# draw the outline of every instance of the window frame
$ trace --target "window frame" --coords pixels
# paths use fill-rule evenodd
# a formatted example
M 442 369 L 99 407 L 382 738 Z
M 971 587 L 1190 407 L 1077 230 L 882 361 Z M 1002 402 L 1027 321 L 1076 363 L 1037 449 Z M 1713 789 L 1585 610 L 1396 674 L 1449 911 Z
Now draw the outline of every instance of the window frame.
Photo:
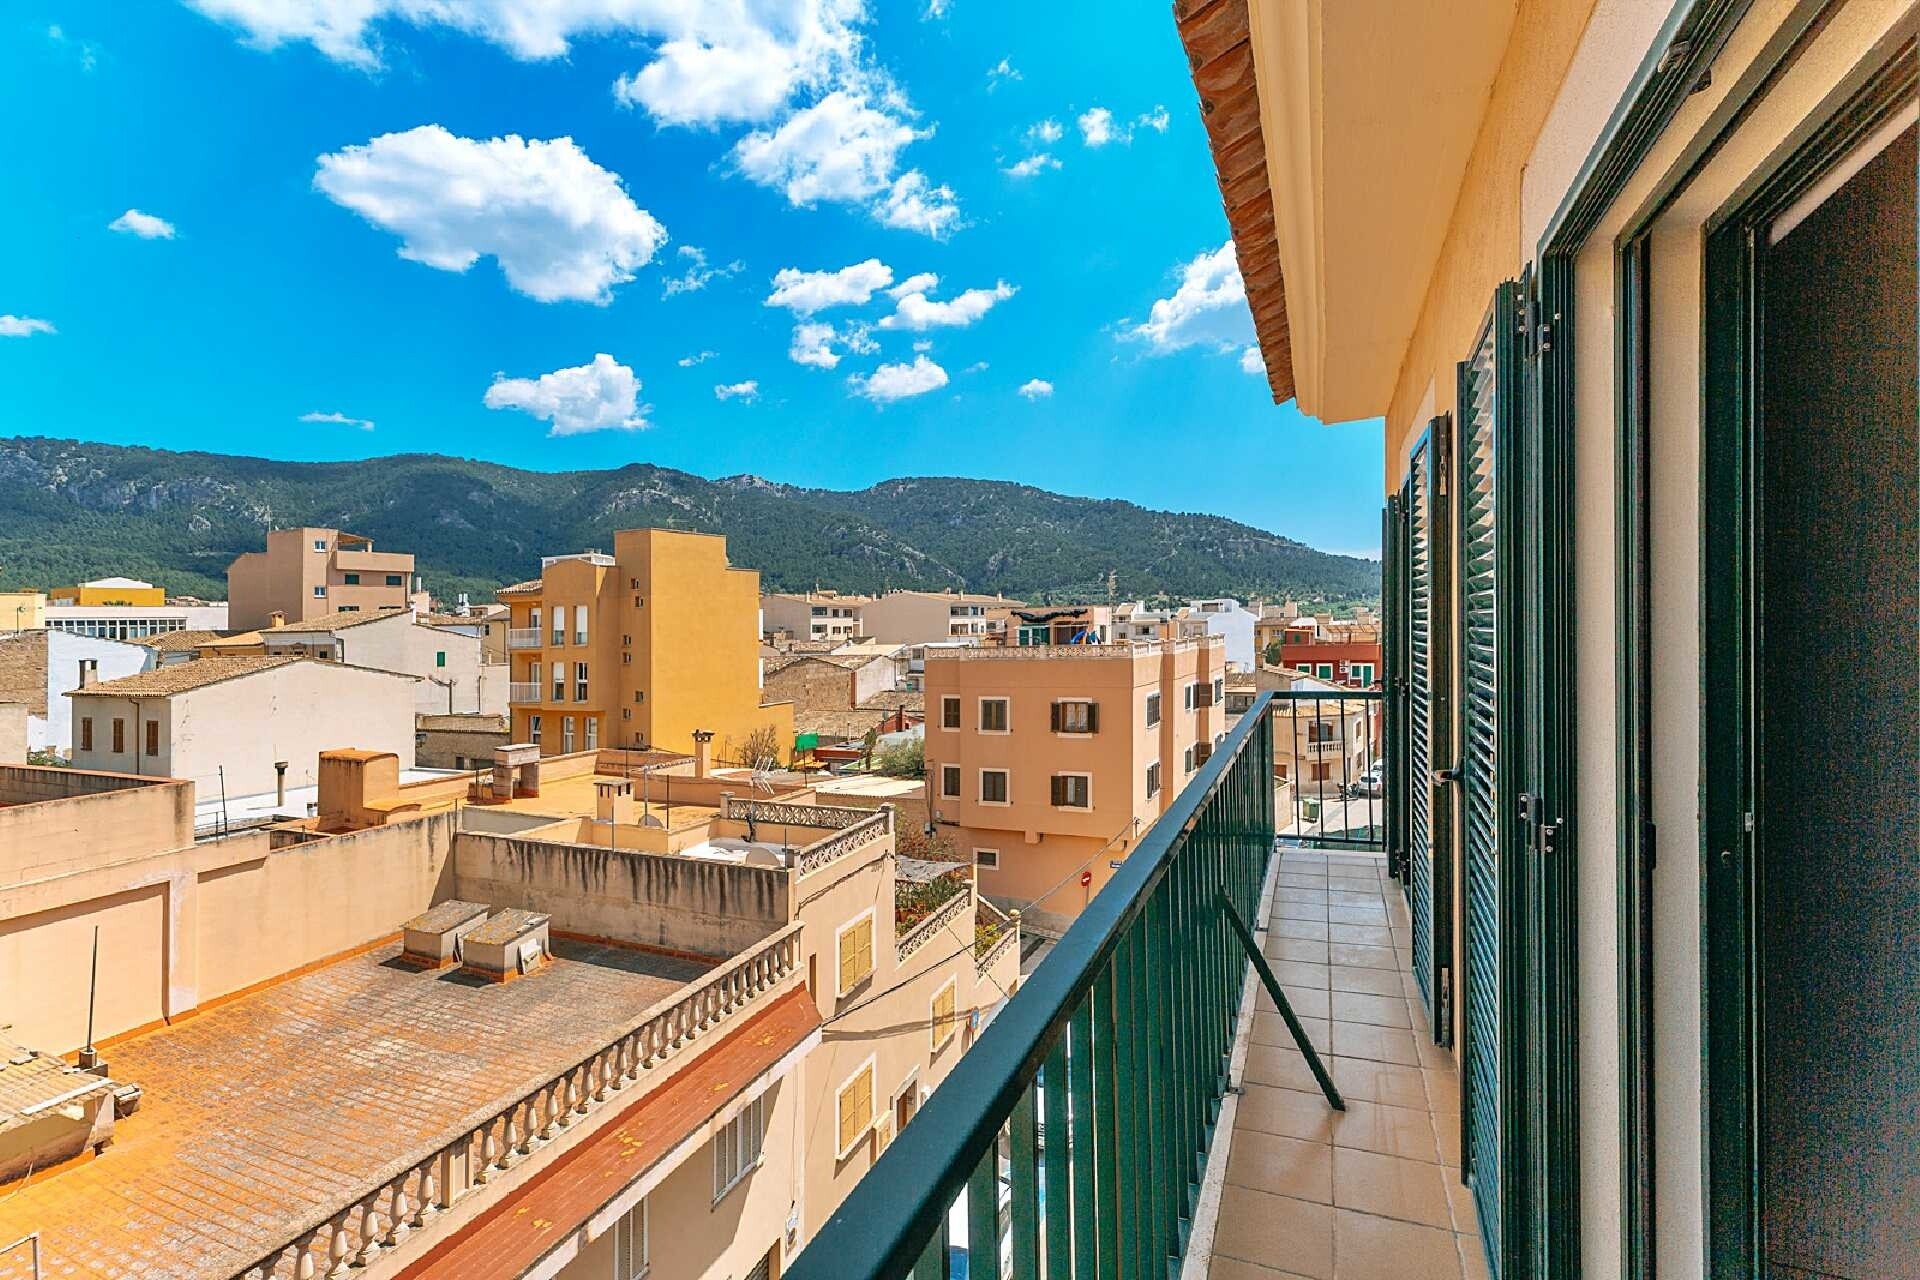
M 836 1000 L 844 998 L 870 980 L 877 971 L 877 943 L 875 935 L 876 912 L 871 906 L 852 917 L 836 930 L 834 951 Z M 844 979 L 845 965 L 843 949 L 846 937 L 864 924 L 868 930 L 867 948 L 868 956 L 866 968 L 849 982 Z
M 963 768 L 957 764 L 941 764 L 937 766 L 940 776 L 940 799 L 962 799 L 963 779 Z M 952 783 L 951 789 L 947 786 L 950 776 Z
M 1092 789 L 1093 773 L 1083 771 L 1063 771 L 1053 773 L 1050 778 L 1050 807 L 1060 811 L 1091 812 L 1094 806 Z M 1071 802 L 1071 784 L 1075 779 L 1084 783 L 1085 804 L 1075 804 Z M 1061 790 L 1063 800 L 1058 803 L 1052 803 L 1052 783 L 1063 782 L 1070 784 Z
M 863 1143 L 870 1139 L 876 1120 L 875 1098 L 877 1089 L 877 1072 L 875 1056 L 869 1055 L 862 1063 L 842 1079 L 835 1092 L 836 1114 L 836 1162 L 845 1160 Z M 844 1118 L 841 1109 L 847 1092 L 863 1074 L 867 1077 L 867 1115 L 865 1124 L 858 1126 L 852 1136 L 842 1144 L 839 1140 L 844 1126 Z
M 982 695 L 977 698 L 977 711 L 976 724 L 978 733 L 1002 736 L 1011 734 L 1011 697 L 1006 695 Z M 986 708 L 989 703 L 998 703 L 1002 708 L 1002 728 L 986 728 Z
M 1009 769 L 1002 767 L 982 767 L 977 770 L 977 779 L 976 802 L 983 805 L 999 807 L 1011 806 L 1011 778 Z M 1003 780 L 1002 792 L 1004 798 L 996 800 L 986 798 L 985 778 L 989 774 L 999 774 Z
M 938 728 L 944 731 L 958 731 L 962 729 L 962 698 L 958 695 L 941 695 L 941 713 Z M 950 710 L 952 723 L 948 723 L 948 714 Z
M 997 871 L 1000 867 L 1000 850 L 992 848 L 978 847 L 973 850 L 974 863 L 976 867 Z
M 713 1174 L 714 1180 L 711 1203 L 716 1205 L 758 1169 L 763 1164 L 766 1126 L 766 1093 L 762 1092 L 747 1103 L 727 1122 L 716 1129 L 712 1139 Z
M 1078 738 L 1095 736 L 1098 731 L 1098 700 L 1088 697 L 1062 697 L 1053 700 L 1052 705 L 1056 709 L 1055 720 L 1057 726 L 1051 730 L 1057 736 Z M 1067 710 L 1070 706 L 1080 708 L 1084 711 L 1083 728 L 1069 727 Z
M 650 1273 L 650 1196 L 643 1197 L 635 1206 L 615 1219 L 611 1233 L 613 1237 L 612 1258 L 614 1280 L 641 1280 Z M 639 1225 L 639 1257 L 636 1266 L 631 1256 L 633 1224 L 637 1214 Z M 622 1275 L 623 1252 L 626 1252 L 626 1274 Z
M 1160 692 L 1156 691 L 1147 694 L 1144 715 L 1145 727 L 1152 728 L 1161 723 L 1162 715 L 1162 696 Z
M 937 1055 L 958 1038 L 960 1021 L 958 1010 L 957 974 L 950 977 L 935 990 L 929 1001 L 930 1054 Z M 945 1017 L 945 1035 L 941 1034 L 941 1015 L 938 1008 L 942 996 L 948 997 L 950 1002 Z
M 1150 799 L 1158 795 L 1163 786 L 1162 769 L 1161 762 L 1156 760 L 1147 765 L 1145 777 L 1146 796 Z

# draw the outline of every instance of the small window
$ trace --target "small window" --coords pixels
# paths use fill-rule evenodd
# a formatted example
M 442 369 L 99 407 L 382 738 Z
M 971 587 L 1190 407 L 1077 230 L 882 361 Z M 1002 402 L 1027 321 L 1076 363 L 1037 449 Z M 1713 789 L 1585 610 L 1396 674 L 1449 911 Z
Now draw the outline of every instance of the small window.
M 941 796 L 948 798 L 958 798 L 961 793 L 961 768 L 957 765 L 941 765 L 940 769 L 941 783 Z
M 1052 731 L 1057 733 L 1086 735 L 1096 733 L 1098 720 L 1097 703 L 1085 700 L 1069 700 L 1054 703 L 1052 707 Z
M 435 666 L 443 669 L 446 665 L 446 655 L 445 651 L 436 651 L 435 658 Z
M 585 645 L 588 641 L 589 619 L 588 609 L 585 605 L 575 606 L 574 615 L 574 629 L 573 644 L 578 645 Z
M 974 852 L 974 859 L 976 867 L 987 870 L 997 870 L 1000 865 L 1000 855 L 998 849 L 976 848 Z
M 598 719 L 590 717 L 585 719 L 585 749 L 590 751 L 598 749 Z
M 348 573 L 344 575 L 344 581 L 346 585 L 360 585 L 360 575 L 357 573 Z
M 616 1220 L 614 1230 L 614 1280 L 641 1280 L 649 1271 L 649 1200 L 643 1199 L 639 1204 Z
M 632 661 L 632 656 L 631 652 L 623 651 L 621 657 L 623 666 L 630 666 Z
M 404 585 L 404 580 L 403 575 L 395 574 L 389 574 L 385 576 L 385 585 L 389 587 L 398 587 Z
M 957 696 L 943 696 L 941 700 L 941 728 L 946 729 L 959 729 L 961 725 L 961 699 Z
M 125 750 L 125 721 L 120 718 L 113 718 L 112 749 L 115 754 L 122 754 Z
M 1009 703 L 1007 698 L 983 698 L 980 702 L 979 728 L 981 732 L 1005 733 L 1009 731 Z
M 1196 766 L 1203 764 L 1210 758 L 1213 750 L 1212 744 L 1208 742 L 1200 742 L 1194 746 L 1194 755 Z
M 1161 694 L 1157 693 L 1147 694 L 1145 712 L 1145 726 L 1151 727 L 1161 723 Z
M 873 1122 L 874 1066 L 870 1059 L 841 1086 L 837 1099 L 838 1156 L 844 1159 L 871 1130 Z
M 542 717 L 536 714 L 528 716 L 528 739 L 529 743 L 537 745 L 541 742 L 542 728 Z
M 584 702 L 588 701 L 588 663 L 578 661 L 575 665 L 575 701 Z
M 566 670 L 564 662 L 555 662 L 552 667 L 551 700 L 555 702 L 565 702 Z
M 150 757 L 157 757 L 159 753 L 159 722 L 155 720 L 150 720 L 145 723 L 145 754 Z
M 1196 686 L 1189 684 L 1184 687 L 1184 709 L 1191 712 L 1195 707 L 1195 696 Z
M 1051 780 L 1051 802 L 1055 807 L 1068 808 L 1090 808 L 1090 776 L 1082 774 L 1055 774 Z
M 751 1101 L 733 1120 L 726 1124 L 714 1138 L 714 1183 L 713 1200 L 718 1201 L 758 1166 L 762 1157 L 765 1123 L 765 1093 Z
M 1147 766 L 1145 779 L 1146 795 L 1150 798 L 1158 794 L 1161 788 L 1161 766 L 1157 761 Z
M 1319 663 L 1317 671 L 1317 677 L 1324 679 L 1331 679 L 1334 674 L 1334 668 L 1332 663 Z
M 312 597 L 318 599 L 327 597 L 327 588 L 323 585 L 314 585 L 312 592 Z
M 1184 771 L 1189 774 L 1195 771 L 1196 766 L 1195 761 L 1195 752 L 1194 747 L 1190 746 L 1185 749 L 1183 758 L 1184 766 Z
M 981 803 L 1004 804 L 1009 802 L 1009 789 L 1008 774 L 1006 770 L 982 769 L 980 777 L 980 799 Z
M 930 1043 L 933 1051 L 938 1052 L 955 1038 L 958 1028 L 956 1013 L 957 979 L 950 979 L 933 996 L 930 1008 Z
M 1212 686 L 1212 702 L 1219 705 L 1224 699 L 1224 677 L 1215 677 Z
M 838 971 L 837 994 L 843 996 L 870 976 L 874 969 L 874 913 L 870 910 L 840 930 L 836 936 L 836 948 Z
M 327 551 L 327 541 L 323 538 L 313 540 L 312 547 L 313 551 L 323 553 Z
M 82 717 L 80 724 L 80 749 L 84 751 L 91 751 L 93 747 L 93 722 L 91 717 Z
M 575 748 L 574 736 L 575 732 L 575 719 L 571 716 L 565 716 L 562 721 L 562 754 L 571 754 Z

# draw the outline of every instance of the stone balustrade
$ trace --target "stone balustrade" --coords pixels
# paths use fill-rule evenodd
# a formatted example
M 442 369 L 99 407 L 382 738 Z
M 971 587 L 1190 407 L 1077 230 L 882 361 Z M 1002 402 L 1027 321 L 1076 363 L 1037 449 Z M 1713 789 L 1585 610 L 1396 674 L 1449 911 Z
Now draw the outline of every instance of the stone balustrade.
M 478 1191 L 559 1138 L 617 1093 L 645 1084 L 648 1075 L 782 984 L 801 965 L 801 924 L 797 922 L 684 987 L 648 1011 L 614 1039 L 528 1093 L 458 1128 L 453 1137 L 423 1156 L 391 1167 L 377 1183 L 323 1220 L 304 1225 L 280 1245 L 234 1274 L 235 1280 L 339 1280 L 398 1246 L 458 1201 Z
M 972 908 L 975 896 L 969 891 L 963 891 L 952 896 L 906 934 L 900 938 L 897 944 L 898 957 L 903 961 L 943 929 Z
M 800 850 L 795 861 L 796 870 L 802 878 L 879 839 L 892 836 L 894 829 L 894 810 L 889 804 L 876 811 L 857 811 L 867 814 L 861 821 Z
M 759 824 L 805 826 L 827 829 L 847 828 L 871 819 L 876 811 L 870 808 L 786 803 L 729 796 L 724 803 L 723 817 L 730 820 L 751 821 Z

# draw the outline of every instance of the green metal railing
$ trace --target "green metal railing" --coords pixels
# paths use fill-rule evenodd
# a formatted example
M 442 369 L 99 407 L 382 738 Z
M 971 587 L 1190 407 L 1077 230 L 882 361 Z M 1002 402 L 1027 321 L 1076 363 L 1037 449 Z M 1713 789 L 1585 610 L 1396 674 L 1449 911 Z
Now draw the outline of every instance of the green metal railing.
M 969 1280 L 1145 1280 L 1165 1280 L 1182 1255 L 1228 1072 L 1228 1059 L 1249 962 L 1229 915 L 1254 920 L 1275 837 L 1272 695 L 1262 695 L 916 1115 L 788 1269 L 788 1280 L 943 1280 L 964 1269 Z
M 1275 691 L 1272 715 L 1278 763 L 1284 768 L 1290 806 L 1279 817 L 1280 840 L 1313 848 L 1379 851 L 1385 848 L 1388 782 L 1384 748 L 1384 694 L 1378 689 Z

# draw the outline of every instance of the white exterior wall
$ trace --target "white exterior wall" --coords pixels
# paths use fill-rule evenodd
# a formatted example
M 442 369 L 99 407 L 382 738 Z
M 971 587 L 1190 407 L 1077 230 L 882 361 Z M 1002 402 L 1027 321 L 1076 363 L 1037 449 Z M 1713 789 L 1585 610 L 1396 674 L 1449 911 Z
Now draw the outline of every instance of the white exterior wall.
M 407 613 L 389 618 L 328 632 L 297 631 L 289 627 L 281 640 L 275 632 L 262 633 L 270 653 L 332 640 L 339 660 L 353 665 L 421 677 L 414 690 L 413 710 L 419 714 L 480 713 L 507 714 L 507 665 L 483 662 L 483 639 L 478 635 L 419 624 Z M 451 690 L 436 681 L 450 681 Z
M 0 703 L 0 765 L 25 763 L 27 756 L 27 728 L 28 718 L 26 706 L 16 703 Z
M 1230 599 L 1192 601 L 1189 618 L 1204 621 L 1207 633 L 1222 636 L 1226 641 L 1225 660 L 1229 670 L 1253 670 L 1255 658 L 1254 635 L 1258 614 L 1245 608 L 1240 602 Z
M 156 659 L 153 650 L 139 644 L 97 639 L 49 629 L 47 672 L 47 718 L 29 717 L 28 743 L 31 750 L 51 750 L 70 757 L 73 741 L 71 700 L 63 695 L 79 686 L 79 663 L 85 659 L 98 662 L 98 680 L 107 681 L 151 669 Z
M 400 676 L 322 662 L 298 662 L 162 698 L 131 699 L 89 694 L 67 700 L 84 703 L 76 714 L 94 716 L 93 751 L 75 751 L 73 763 L 80 768 L 189 779 L 199 785 L 202 795 L 213 795 L 223 783 L 228 796 L 260 794 L 276 788 L 275 761 L 287 761 L 287 786 L 318 785 L 318 755 L 324 750 L 348 748 L 393 752 L 404 770 L 413 767 L 415 742 L 412 681 Z M 145 721 L 157 719 L 161 723 L 157 755 L 144 755 Z M 123 753 L 114 753 L 111 726 L 115 716 L 127 721 Z

